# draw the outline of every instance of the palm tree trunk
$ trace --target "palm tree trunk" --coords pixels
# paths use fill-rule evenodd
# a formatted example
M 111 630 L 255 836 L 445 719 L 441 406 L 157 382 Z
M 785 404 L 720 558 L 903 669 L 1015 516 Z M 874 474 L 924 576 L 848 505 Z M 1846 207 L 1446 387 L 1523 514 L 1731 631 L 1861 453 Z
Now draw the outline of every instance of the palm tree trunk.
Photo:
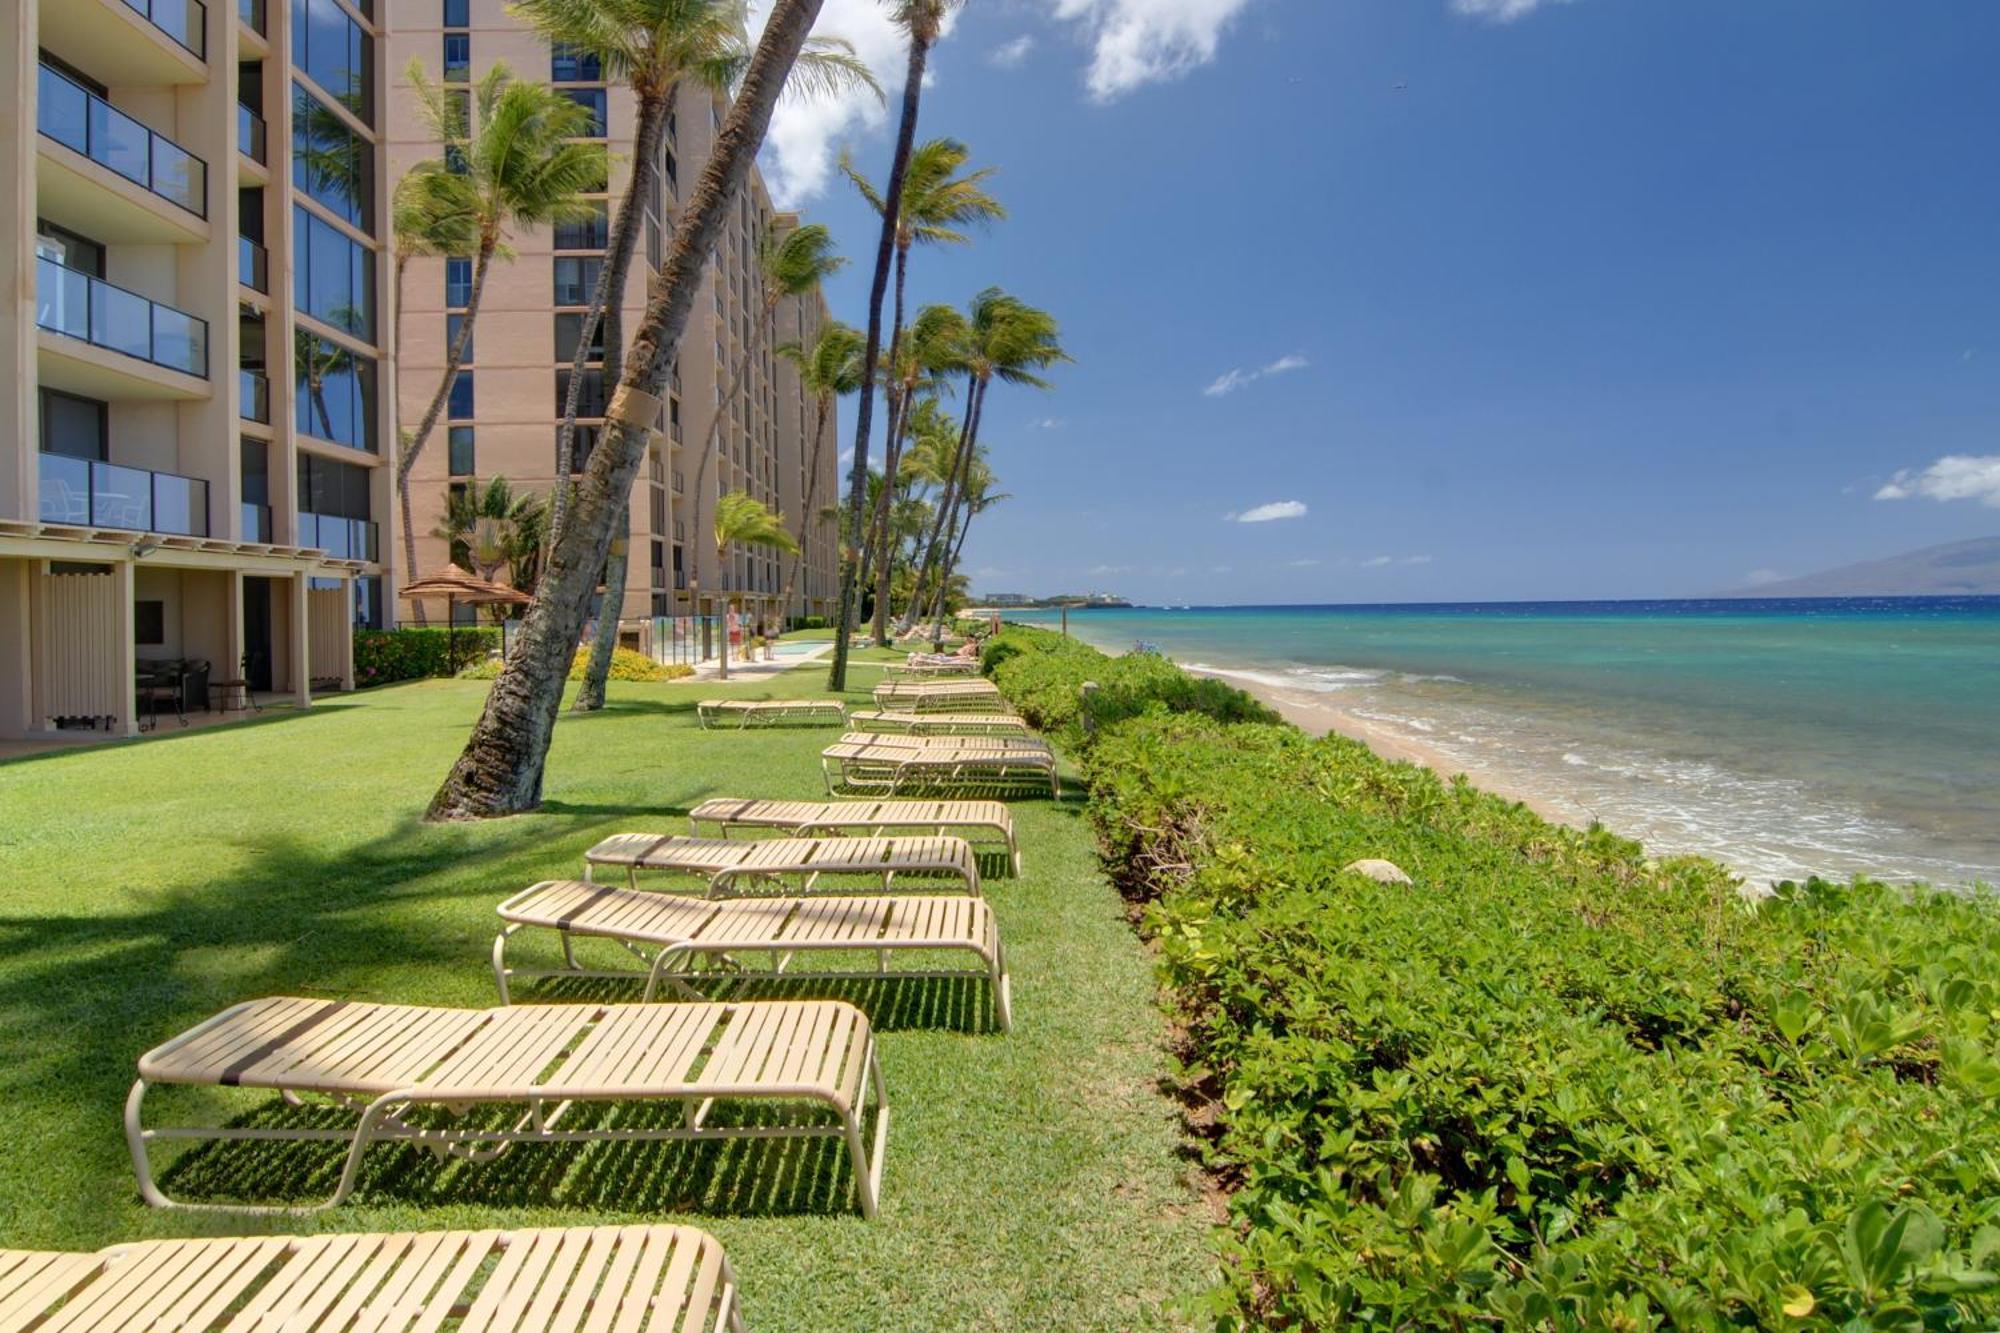
M 717 549 L 718 561 L 718 579 L 722 610 L 718 653 L 719 657 L 718 672 L 719 679 L 726 681 L 728 677 L 729 655 L 729 630 L 727 620 L 729 612 L 729 599 L 728 554 L 726 546 L 719 544 Z
M 790 557 L 782 587 L 780 617 L 788 615 L 798 575 L 806 559 L 810 529 L 816 496 L 818 463 L 821 456 L 828 414 L 826 396 L 821 394 L 817 403 L 813 443 L 809 455 L 806 486 L 802 497 L 802 511 L 798 526 L 798 552 Z
M 936 607 L 941 611 L 945 601 L 945 580 L 949 576 L 943 560 L 953 545 L 951 534 L 958 528 L 960 511 L 964 509 L 967 498 L 966 488 L 972 460 L 976 457 L 978 432 L 982 419 L 987 382 L 982 381 L 978 390 L 977 402 L 971 406 L 969 428 L 957 458 L 952 481 L 952 492 L 944 507 L 944 540 L 934 551 L 930 563 L 934 564 L 936 575 L 926 607 Z
M 960 475 L 971 452 L 984 396 L 984 385 L 973 372 L 969 376 L 966 417 L 961 427 L 961 435 L 940 494 L 923 560 L 918 570 L 909 605 L 898 632 L 905 633 L 916 625 L 926 603 L 924 589 L 941 556 L 941 542 L 947 518 L 956 500 Z
M 933 652 L 941 650 L 947 607 L 948 590 L 959 564 L 965 542 L 975 513 L 969 504 L 961 504 L 962 519 L 956 524 L 956 535 L 949 548 L 949 554 L 939 580 L 935 606 L 935 622 L 932 635 Z
M 590 594 L 644 456 L 675 351 L 694 303 L 703 268 L 711 258 L 729 213 L 747 180 L 789 71 L 820 9 L 822 0 L 776 0 L 755 54 L 677 229 L 657 291 L 649 299 L 610 409 L 604 438 L 589 460 L 560 540 L 551 547 L 548 565 L 524 618 L 523 627 L 465 746 L 427 808 L 430 820 L 468 819 L 517 813 L 540 804 L 547 753 L 567 673 Z
M 753 323 L 752 342 L 747 344 L 732 366 L 722 394 L 711 416 L 697 456 L 697 469 L 692 494 L 689 532 L 697 535 L 701 530 L 702 502 L 709 465 L 716 452 L 722 421 L 726 410 L 740 394 L 758 344 L 753 340 L 765 331 L 765 325 L 774 319 L 776 300 L 768 299 L 761 319 Z M 697 560 L 689 574 L 689 594 L 690 604 L 699 615 L 699 565 Z M 720 580 L 726 590 L 727 578 Z
M 395 480 L 401 516 L 405 577 L 413 581 L 419 576 L 416 567 L 416 542 L 407 469 L 402 466 L 402 458 L 406 450 L 401 427 L 400 392 L 392 398 L 392 429 L 395 440 L 397 467 Z M 399 251 L 394 262 L 394 286 L 395 316 L 393 330 L 393 365 L 399 369 L 402 364 L 405 279 L 410 256 Z M 414 617 L 419 625 L 427 625 L 427 615 L 422 600 L 412 602 Z
M 873 637 L 877 646 L 887 646 L 891 568 L 890 553 L 890 517 L 894 508 L 902 427 L 910 407 L 908 390 L 900 386 L 890 394 L 885 449 L 884 487 L 873 541 L 876 552 L 876 600 L 873 619 Z M 892 334 L 888 365 L 892 382 L 900 373 L 900 348 L 904 333 L 904 313 L 908 250 L 899 233 L 895 261 Z
M 446 364 L 438 386 L 407 446 L 402 451 L 397 464 L 399 482 L 409 474 L 443 413 L 476 321 L 496 244 L 494 239 L 484 238 L 475 257 L 472 285 L 458 335 L 449 345 Z
M 897 142 L 883 203 L 882 225 L 871 288 L 867 330 L 848 501 L 851 550 L 843 553 L 841 591 L 834 654 L 828 685 L 834 691 L 845 691 L 850 638 L 855 626 L 858 591 L 858 554 L 865 541 L 863 530 L 868 452 L 872 427 L 874 380 L 881 352 L 881 320 L 896 241 L 904 181 L 913 146 L 928 50 L 926 39 L 912 29 Z

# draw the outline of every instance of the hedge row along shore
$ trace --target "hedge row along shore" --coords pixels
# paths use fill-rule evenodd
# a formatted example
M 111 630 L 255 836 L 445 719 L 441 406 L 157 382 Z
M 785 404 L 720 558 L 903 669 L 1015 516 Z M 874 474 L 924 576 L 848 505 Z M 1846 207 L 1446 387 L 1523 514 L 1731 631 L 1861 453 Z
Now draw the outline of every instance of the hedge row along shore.
M 1108 873 L 1142 909 L 1178 1030 L 1185 1090 L 1234 1214 L 1211 1312 L 1219 1326 L 1793 1327 L 1992 1328 L 2000 1319 L 2000 916 L 1993 896 L 1812 881 L 1751 901 L 1721 865 L 1695 857 L 1657 858 L 1607 832 L 1557 828 L 1523 807 L 1337 738 L 1309 739 L 1239 692 L 1146 655 L 1114 659 L 1044 631 L 1009 628 L 986 648 L 985 669 L 1022 711 L 1080 755 Z M 1415 884 L 1382 884 L 1342 867 L 1371 856 L 1397 862 Z

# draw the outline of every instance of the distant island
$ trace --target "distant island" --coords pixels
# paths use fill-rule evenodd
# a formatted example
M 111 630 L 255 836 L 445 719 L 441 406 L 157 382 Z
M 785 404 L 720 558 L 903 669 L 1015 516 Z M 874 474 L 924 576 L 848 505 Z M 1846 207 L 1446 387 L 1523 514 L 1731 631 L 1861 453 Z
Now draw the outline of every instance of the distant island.
M 1078 594 L 1062 594 L 1044 597 L 1035 597 L 1019 593 L 992 593 L 973 599 L 978 606 L 999 609 L 1054 609 L 1062 607 L 1111 607 L 1128 608 L 1134 605 L 1128 600 L 1115 594 L 1104 592 L 1091 592 Z
M 1810 575 L 1731 590 L 1716 595 L 1726 597 L 1976 596 L 2000 595 L 2000 537 L 1987 537 L 1938 545 L 1874 561 L 1858 563 Z

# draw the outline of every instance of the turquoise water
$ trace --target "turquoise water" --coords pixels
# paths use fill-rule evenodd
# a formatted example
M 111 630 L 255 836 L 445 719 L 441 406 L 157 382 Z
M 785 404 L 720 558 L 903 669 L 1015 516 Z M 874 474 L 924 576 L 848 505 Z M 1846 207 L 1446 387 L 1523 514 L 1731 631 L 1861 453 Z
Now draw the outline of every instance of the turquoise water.
M 1593 818 L 1660 851 L 1694 851 L 1721 857 L 1754 882 L 1814 873 L 1844 876 L 1859 872 L 1945 883 L 2000 882 L 2000 598 L 1921 598 L 1072 611 L 1071 633 L 1114 652 L 1146 640 L 1181 663 L 1279 691 L 1296 704 L 1332 706 L 1512 792 L 1542 800 L 1571 816 Z M 1054 613 L 1010 613 L 1010 617 L 1053 624 Z

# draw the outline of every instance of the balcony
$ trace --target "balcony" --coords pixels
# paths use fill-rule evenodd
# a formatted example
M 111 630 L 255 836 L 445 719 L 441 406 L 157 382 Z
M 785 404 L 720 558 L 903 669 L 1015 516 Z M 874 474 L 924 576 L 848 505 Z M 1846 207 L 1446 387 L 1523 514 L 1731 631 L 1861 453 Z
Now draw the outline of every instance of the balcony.
M 249 368 L 239 368 L 239 415 L 241 419 L 269 425 L 271 420 L 269 380 L 264 374 Z
M 268 262 L 268 254 L 264 246 L 248 237 L 239 235 L 237 253 L 238 283 L 260 293 L 269 294 Z
M 267 131 L 265 121 L 248 107 L 238 103 L 237 110 L 238 148 L 240 153 L 259 165 L 267 165 Z
M 323 549 L 332 558 L 376 562 L 379 556 L 379 525 L 374 521 L 313 514 L 302 510 L 298 517 L 298 535 L 295 544 L 302 547 Z
M 44 452 L 40 453 L 39 518 L 44 522 L 200 537 L 209 536 L 208 482 L 195 478 Z
M 242 23 L 260 36 L 266 35 L 266 7 L 265 0 L 236 0 L 238 18 Z
M 201 0 L 122 0 L 125 5 L 175 41 L 180 46 L 198 59 L 205 59 L 205 36 L 206 8 Z
M 38 157 L 40 211 L 51 219 L 105 242 L 187 243 L 205 239 L 207 169 L 204 160 L 119 110 L 47 65 L 38 68 L 39 97 L 37 127 L 44 139 L 61 149 L 45 149 Z M 117 179 L 108 178 L 94 168 L 102 168 Z M 81 165 L 79 157 L 96 166 Z
M 240 541 L 272 543 L 274 530 L 271 506 L 241 501 L 239 505 Z
M 203 0 L 68 0 L 39 8 L 39 47 L 86 70 L 91 77 L 111 87 L 178 87 L 203 83 L 211 77 L 205 54 L 207 12 Z
M 204 380 L 208 373 L 208 322 L 86 274 L 65 267 L 46 257 L 37 257 L 37 324 L 40 329 Z

